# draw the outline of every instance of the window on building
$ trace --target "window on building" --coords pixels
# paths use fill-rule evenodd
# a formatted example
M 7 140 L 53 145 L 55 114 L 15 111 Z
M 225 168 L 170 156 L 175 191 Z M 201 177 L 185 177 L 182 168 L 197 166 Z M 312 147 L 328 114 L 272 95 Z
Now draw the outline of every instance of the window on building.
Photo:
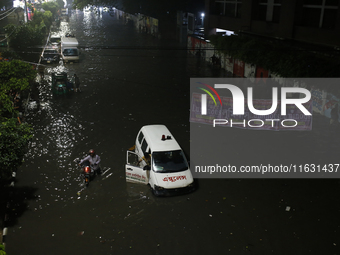
M 282 0 L 258 0 L 258 4 L 256 13 L 255 18 L 257 15 L 257 19 L 260 20 L 270 22 L 278 23 L 280 19 L 281 3 Z M 255 8 L 256 10 L 256 5 Z
M 301 21 L 301 25 L 320 28 L 333 29 L 336 21 L 339 2 L 339 0 L 305 0 L 303 3 L 303 8 Z
M 241 0 L 216 0 L 215 3 L 215 13 L 217 14 L 226 16 L 231 17 L 241 17 L 241 10 L 242 4 Z

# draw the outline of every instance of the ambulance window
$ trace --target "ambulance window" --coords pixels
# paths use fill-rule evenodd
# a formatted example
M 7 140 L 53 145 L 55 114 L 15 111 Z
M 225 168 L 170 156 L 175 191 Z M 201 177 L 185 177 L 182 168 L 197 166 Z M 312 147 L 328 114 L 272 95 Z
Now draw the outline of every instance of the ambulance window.
M 153 168 L 155 172 L 161 172 L 166 173 L 183 171 L 187 169 L 188 169 L 188 164 L 182 151 L 183 150 L 177 150 L 175 151 L 169 151 L 153 152 L 152 156 L 153 160 Z
M 144 137 L 143 133 L 141 132 L 140 131 L 138 138 L 139 143 L 141 144 Z
M 141 146 L 142 152 L 145 153 L 147 149 L 148 145 L 145 139 L 144 139 Z

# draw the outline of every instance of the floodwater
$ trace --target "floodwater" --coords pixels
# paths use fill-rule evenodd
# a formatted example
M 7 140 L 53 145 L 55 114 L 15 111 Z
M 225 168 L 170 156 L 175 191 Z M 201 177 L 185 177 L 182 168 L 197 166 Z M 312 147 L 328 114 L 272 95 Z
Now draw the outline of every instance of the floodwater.
M 139 128 L 147 124 L 166 124 L 188 155 L 190 146 L 189 107 L 189 77 L 221 77 L 228 74 L 212 68 L 173 43 L 160 40 L 149 35 L 141 34 L 131 25 L 107 13 L 78 12 L 71 13 L 69 23 L 62 23 L 61 31 L 75 33 L 82 50 L 80 63 L 70 64 L 54 64 L 46 67 L 45 74 L 40 86 L 40 109 L 31 101 L 26 120 L 34 126 L 34 136 L 22 167 L 18 171 L 11 219 L 6 245 L 8 255 L 84 254 L 339 254 L 339 235 L 340 227 L 339 180 L 262 180 L 199 179 L 197 191 L 187 195 L 161 198 L 152 195 L 148 186 L 125 183 L 125 172 L 126 150 L 133 145 Z M 51 72 L 66 71 L 71 77 L 75 72 L 80 78 L 82 92 L 62 97 L 53 97 L 50 88 Z M 84 188 L 80 174 L 74 160 L 83 157 L 89 149 L 95 149 L 101 157 L 103 174 L 95 177 L 88 188 Z M 322 131 L 311 131 L 307 136 L 312 150 L 317 150 L 323 156 L 328 150 L 327 138 Z M 232 136 L 247 137 L 247 130 L 232 130 Z M 336 142 L 331 144 L 332 151 L 339 151 Z M 317 123 L 321 126 L 328 121 L 320 119 Z M 260 132 L 260 136 L 266 136 L 266 132 Z M 278 133 L 275 139 L 281 139 Z

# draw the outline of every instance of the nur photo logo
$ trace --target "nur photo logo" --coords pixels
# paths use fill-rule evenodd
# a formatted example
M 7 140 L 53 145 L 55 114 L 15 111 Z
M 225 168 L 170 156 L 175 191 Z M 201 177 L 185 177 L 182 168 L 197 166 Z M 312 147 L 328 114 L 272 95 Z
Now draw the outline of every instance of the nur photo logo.
M 241 125 L 242 127 L 259 128 L 266 126 L 273 128 L 280 126 L 284 128 L 293 128 L 301 125 L 300 120 L 306 120 L 311 118 L 311 92 L 305 88 L 297 87 L 269 87 L 264 89 L 271 90 L 271 98 L 263 99 L 254 99 L 253 87 L 245 87 L 246 93 L 246 97 L 241 89 L 237 85 L 216 83 L 212 86 L 202 82 L 196 82 L 196 84 L 204 85 L 197 88 L 206 93 L 200 95 L 200 111 L 202 119 L 207 119 L 205 116 L 212 120 L 213 128 L 217 125 L 225 125 L 230 126 L 237 125 Z M 226 90 L 231 94 L 231 98 L 221 97 L 217 90 L 221 91 Z M 212 108 L 213 105 L 218 106 L 218 100 L 220 105 L 220 109 Z M 214 103 L 215 104 L 208 103 L 209 96 Z M 218 116 L 215 111 L 220 111 Z M 197 107 L 192 108 L 197 110 Z
M 207 113 L 207 96 L 206 94 L 202 94 L 201 99 L 201 111 L 202 115 L 206 115 Z M 207 84 L 199 82 L 196 82 L 203 85 L 210 89 L 216 95 L 219 100 L 221 106 L 222 106 L 222 102 L 220 97 L 216 90 L 214 88 Z M 211 93 L 211 92 L 206 89 L 199 87 L 198 88 L 206 92 L 213 100 L 215 104 L 215 106 L 217 105 L 216 101 L 214 97 Z

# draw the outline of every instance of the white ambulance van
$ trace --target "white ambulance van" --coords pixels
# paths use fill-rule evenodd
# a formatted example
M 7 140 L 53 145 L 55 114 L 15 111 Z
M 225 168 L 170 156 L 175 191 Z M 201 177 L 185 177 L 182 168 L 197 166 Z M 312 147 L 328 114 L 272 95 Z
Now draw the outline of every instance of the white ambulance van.
M 148 125 L 142 127 L 138 134 L 135 142 L 135 146 L 131 147 L 127 152 L 127 163 L 125 167 L 126 173 L 126 181 L 136 183 L 149 184 L 153 192 L 157 196 L 173 195 L 192 192 L 195 188 L 193 177 L 190 170 L 188 162 L 181 148 L 166 126 L 162 125 Z

